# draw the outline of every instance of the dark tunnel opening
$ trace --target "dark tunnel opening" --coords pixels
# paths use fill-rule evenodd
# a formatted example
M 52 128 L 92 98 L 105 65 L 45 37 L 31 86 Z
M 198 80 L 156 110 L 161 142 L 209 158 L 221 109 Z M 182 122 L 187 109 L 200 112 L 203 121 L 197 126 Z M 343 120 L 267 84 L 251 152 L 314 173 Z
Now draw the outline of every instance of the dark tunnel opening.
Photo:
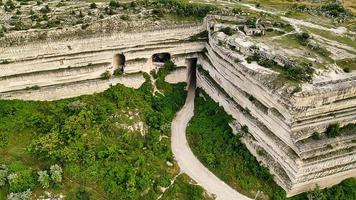
M 171 54 L 167 53 L 155 53 L 157 54 L 153 54 L 152 57 L 152 62 L 157 63 L 165 63 L 167 61 L 171 60 Z

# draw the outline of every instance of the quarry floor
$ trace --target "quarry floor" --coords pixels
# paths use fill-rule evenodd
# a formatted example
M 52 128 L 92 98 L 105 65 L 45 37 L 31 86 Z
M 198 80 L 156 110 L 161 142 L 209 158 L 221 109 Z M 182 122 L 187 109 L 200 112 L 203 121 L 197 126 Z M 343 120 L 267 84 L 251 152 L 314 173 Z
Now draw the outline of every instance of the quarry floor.
M 195 86 L 191 86 L 188 90 L 188 95 L 185 104 L 181 110 L 177 114 L 172 123 L 172 149 L 173 153 L 182 173 L 185 173 L 200 185 L 210 194 L 214 196 L 218 200 L 249 200 L 251 199 L 239 193 L 233 189 L 228 185 L 217 177 L 204 166 L 197 158 L 193 153 L 190 148 L 186 138 L 186 129 L 189 122 L 194 114 L 194 108 Z

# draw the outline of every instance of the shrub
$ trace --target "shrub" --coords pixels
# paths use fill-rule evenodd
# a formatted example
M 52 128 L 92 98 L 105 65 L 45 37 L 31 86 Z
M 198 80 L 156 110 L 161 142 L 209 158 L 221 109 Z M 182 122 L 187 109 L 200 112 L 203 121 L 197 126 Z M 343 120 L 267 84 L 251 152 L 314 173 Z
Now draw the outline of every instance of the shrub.
M 24 89 L 28 90 L 38 90 L 41 88 L 37 85 L 33 85 L 35 86 L 29 86 Z
M 114 76 L 119 76 L 123 75 L 123 70 L 120 68 L 116 69 L 115 69 L 113 73 Z
M 245 133 L 249 133 L 249 129 L 247 125 L 243 125 L 241 128 L 241 130 Z
M 8 144 L 8 134 L 4 132 L 0 132 L 0 148 L 6 147 Z
M 230 27 L 226 27 L 221 30 L 221 31 L 227 35 L 229 35 L 230 36 L 234 34 L 234 30 Z
M 1 165 L 3 166 L 0 166 L 0 187 L 1 187 L 5 186 L 8 174 L 8 171 L 5 165 Z
M 340 135 L 340 125 L 338 124 L 332 124 L 327 128 L 326 133 L 327 137 L 331 138 L 335 138 L 335 137 Z
M 342 17 L 348 15 L 349 12 L 345 9 L 341 3 L 337 2 L 331 2 L 325 5 L 321 6 L 320 10 L 335 18 L 338 17 Z
M 40 183 L 41 187 L 45 189 L 48 188 L 49 188 L 50 180 L 50 178 L 47 172 L 48 171 L 39 171 L 38 173 L 37 171 L 38 177 L 38 182 Z
M 7 0 L 5 3 L 4 7 L 5 11 L 10 11 L 14 9 L 15 9 L 16 6 L 15 5 L 12 0 Z
M 55 164 L 56 165 L 52 165 L 50 168 L 50 172 L 52 181 L 57 184 L 62 182 L 62 169 L 59 165 Z
M 46 5 L 40 9 L 40 11 L 41 13 L 46 14 L 50 12 L 51 11 L 48 5 Z
M 95 4 L 94 2 L 90 4 L 90 9 L 96 9 L 97 7 L 96 2 Z
M 115 8 L 116 8 L 120 6 L 120 3 L 114 0 L 112 0 L 109 2 L 109 6 Z
M 89 27 L 89 24 L 86 23 L 81 25 L 81 29 L 85 30 L 86 29 Z
M 208 31 L 203 31 L 195 35 L 191 36 L 189 40 L 192 41 L 199 41 L 201 39 L 207 40 L 208 38 Z
M 57 7 L 61 7 L 67 5 L 61 1 L 62 2 L 60 2 L 55 6 Z
M 78 17 L 81 18 L 83 18 L 85 16 L 82 11 L 79 11 Z
M 16 193 L 11 193 L 7 196 L 7 200 L 31 200 L 32 194 L 31 190 L 30 189 L 26 189 L 28 190 L 22 192 Z
M 320 140 L 320 134 L 318 132 L 314 132 L 311 137 L 312 139 L 316 140 Z
M 121 15 L 120 18 L 121 19 L 125 21 L 129 20 L 129 16 L 127 15 Z
M 35 181 L 32 175 L 32 171 L 30 170 L 25 169 L 23 170 L 17 171 L 12 173 L 8 175 L 7 179 L 9 184 L 9 188 L 11 192 L 20 192 L 24 191 L 28 189 L 33 189 L 35 186 Z
M 107 71 L 101 74 L 101 79 L 106 80 L 110 79 L 111 75 L 109 71 Z
M 350 73 L 351 71 L 351 69 L 347 67 L 342 70 L 346 73 Z
M 79 101 L 81 100 L 75 100 L 77 101 L 70 102 L 64 107 L 64 111 L 69 114 L 71 115 L 75 114 L 79 114 L 80 112 L 81 111 L 85 109 L 87 105 L 86 103 Z
M 114 15 L 115 13 L 111 8 L 107 7 L 104 8 L 106 9 L 104 9 L 106 14 L 109 15 Z
M 300 85 L 297 85 L 293 90 L 291 94 L 294 94 L 302 91 L 302 89 Z
M 208 13 L 214 10 L 216 10 L 216 7 L 210 5 L 194 3 L 190 3 L 186 1 L 178 0 L 157 0 L 153 2 L 153 5 L 154 3 L 156 7 L 161 7 L 166 9 L 171 13 L 173 13 L 181 17 L 185 17 L 192 16 L 197 18 L 201 18 L 205 17 Z M 146 1 L 142 2 L 147 4 L 145 5 L 152 5 L 152 3 L 152 2 Z
M 72 199 L 79 200 L 90 200 L 90 194 L 87 192 L 83 186 L 81 186 L 75 194 L 75 197 Z M 69 199 L 71 199 L 70 197 Z
M 304 32 L 296 34 L 296 37 L 298 41 L 301 45 L 306 46 L 308 43 L 308 39 L 309 41 L 310 36 L 307 32 Z

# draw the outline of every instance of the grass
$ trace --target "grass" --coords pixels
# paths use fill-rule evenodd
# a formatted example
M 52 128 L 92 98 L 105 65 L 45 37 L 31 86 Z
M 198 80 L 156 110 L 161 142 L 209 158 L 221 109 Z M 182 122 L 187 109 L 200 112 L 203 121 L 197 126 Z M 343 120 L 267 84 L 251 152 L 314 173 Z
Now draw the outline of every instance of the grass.
M 1 188 L 0 189 L 0 200 L 6 200 L 6 198 L 7 196 L 5 191 Z
M 336 63 L 340 68 L 345 69 L 347 68 L 351 70 L 356 70 L 356 58 L 352 58 L 354 59 L 349 59 L 337 60 Z
M 161 199 L 164 200 L 211 200 L 214 198 L 209 197 L 200 186 L 192 184 L 191 185 L 191 180 L 188 176 L 184 174 L 179 174 L 172 186 L 169 188 L 167 190 L 164 194 Z M 203 193 L 205 194 L 202 196 L 199 195 Z M 196 198 L 199 197 L 200 196 L 200 198 Z
M 287 12 L 285 16 L 288 17 L 296 19 L 304 20 L 308 20 L 310 17 L 314 17 L 313 16 L 307 13 L 303 12 L 295 11 L 296 10 L 291 10 Z
M 286 36 L 281 37 L 276 40 L 275 41 L 280 45 L 281 45 L 282 48 L 293 49 L 303 49 L 303 46 L 301 45 L 300 44 L 294 37 L 290 35 L 286 35 Z
M 273 196 L 273 188 L 278 187 L 265 172 L 265 168 L 259 166 L 258 162 L 254 158 L 240 141 L 239 137 L 234 135 L 228 124 L 231 118 L 223 109 L 201 90 L 197 90 L 195 102 L 195 115 L 191 121 L 187 129 L 187 136 L 190 146 L 195 154 L 202 163 L 221 179 L 238 191 L 252 198 L 256 195 L 257 191 L 261 191 L 268 196 Z
M 308 46 L 304 46 L 300 44 L 295 35 L 286 35 L 275 40 L 282 48 L 287 49 L 292 49 L 303 50 L 305 54 L 306 53 L 310 55 L 307 57 L 316 58 L 318 62 L 313 64 L 314 67 L 321 68 L 325 68 L 325 64 L 335 63 L 334 62 L 334 60 L 330 58 L 329 54 L 331 53 L 326 50 L 325 49 L 326 54 L 323 54 L 312 48 Z M 293 59 L 307 61 L 305 58 L 301 57 L 296 57 Z
M 314 34 L 319 35 L 327 39 L 341 43 L 354 48 L 356 51 L 356 42 L 351 39 L 350 37 L 344 36 L 339 36 L 334 34 L 334 33 L 323 30 L 303 26 L 303 28 L 307 29 L 309 31 Z

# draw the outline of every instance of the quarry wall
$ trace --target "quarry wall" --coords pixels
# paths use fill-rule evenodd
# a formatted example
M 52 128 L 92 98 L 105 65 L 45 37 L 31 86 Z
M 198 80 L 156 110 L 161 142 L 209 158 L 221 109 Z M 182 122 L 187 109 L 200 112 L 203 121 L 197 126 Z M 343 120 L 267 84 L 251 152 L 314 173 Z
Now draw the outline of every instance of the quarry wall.
M 108 88 L 110 84 L 122 83 L 123 85 L 138 87 L 138 83 L 143 83 L 142 78 L 138 81 L 138 75 L 133 76 L 129 75 L 141 72 L 149 72 L 153 69 L 163 65 L 159 62 L 155 63 L 152 58 L 154 54 L 168 53 L 173 61 L 179 66 L 185 66 L 185 58 L 194 57 L 195 52 L 201 52 L 204 47 L 204 42 L 198 41 L 191 41 L 190 37 L 203 31 L 204 27 L 201 25 L 181 25 L 167 29 L 162 29 L 137 33 L 122 32 L 106 36 L 39 43 L 30 43 L 20 46 L 0 47 L 0 58 L 3 62 L 0 65 L 0 98 L 5 99 L 12 99 L 17 98 L 35 100 L 51 100 L 64 98 L 103 91 Z M 122 77 L 106 81 L 100 79 L 104 73 L 108 71 L 111 75 L 116 70 L 121 68 L 123 73 Z M 75 89 L 71 91 L 60 90 L 63 86 Z

